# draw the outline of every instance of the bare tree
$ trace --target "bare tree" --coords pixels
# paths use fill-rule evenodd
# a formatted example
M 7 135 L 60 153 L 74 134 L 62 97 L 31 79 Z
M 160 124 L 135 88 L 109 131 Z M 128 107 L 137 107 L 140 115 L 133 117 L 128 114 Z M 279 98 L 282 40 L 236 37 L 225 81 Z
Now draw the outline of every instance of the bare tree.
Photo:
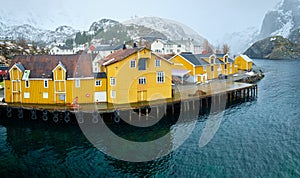
M 228 44 L 223 44 L 223 49 L 222 49 L 224 54 L 228 54 L 230 50 L 230 48 Z
M 212 47 L 206 39 L 203 44 L 204 51 L 203 52 L 207 54 L 213 54 L 214 51 Z
M 23 37 L 19 37 L 17 40 L 17 45 L 22 46 L 20 47 L 26 48 L 27 46 L 27 42 L 25 38 Z
M 219 44 L 216 48 L 215 54 L 216 52 L 216 54 L 220 54 L 221 53 L 220 46 Z

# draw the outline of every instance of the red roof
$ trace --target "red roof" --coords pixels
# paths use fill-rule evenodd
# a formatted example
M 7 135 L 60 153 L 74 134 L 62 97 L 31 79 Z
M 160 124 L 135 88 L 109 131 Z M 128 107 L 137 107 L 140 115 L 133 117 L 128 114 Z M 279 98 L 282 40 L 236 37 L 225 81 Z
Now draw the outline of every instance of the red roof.
M 133 48 L 129 49 L 122 49 L 118 50 L 104 58 L 104 62 L 103 65 L 107 66 L 122 60 L 135 53 L 138 51 L 142 50 L 144 48 Z
M 10 66 L 9 69 L 16 63 L 20 63 L 24 66 L 25 70 L 30 70 L 30 78 L 51 78 L 52 76 L 52 71 L 61 61 L 61 63 L 67 70 L 67 77 L 69 78 L 92 77 L 92 57 L 90 54 L 82 53 L 83 54 L 67 55 L 41 55 L 23 56 L 25 55 L 20 56 L 16 56 L 13 58 Z

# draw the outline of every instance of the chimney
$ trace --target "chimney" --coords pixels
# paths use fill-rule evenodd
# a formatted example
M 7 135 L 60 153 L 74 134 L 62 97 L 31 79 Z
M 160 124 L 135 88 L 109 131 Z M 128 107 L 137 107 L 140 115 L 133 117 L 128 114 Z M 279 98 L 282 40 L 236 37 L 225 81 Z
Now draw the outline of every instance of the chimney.
M 123 46 L 123 50 L 127 49 L 126 48 L 126 42 L 124 40 Z

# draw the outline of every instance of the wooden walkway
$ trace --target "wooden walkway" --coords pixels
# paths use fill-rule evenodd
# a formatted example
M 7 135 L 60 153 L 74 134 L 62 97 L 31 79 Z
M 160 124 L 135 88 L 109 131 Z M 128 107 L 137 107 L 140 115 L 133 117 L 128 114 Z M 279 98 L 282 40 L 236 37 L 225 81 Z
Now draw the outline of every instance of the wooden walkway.
M 225 108 L 233 104 L 255 98 L 257 95 L 258 90 L 256 84 L 249 84 L 224 81 L 217 81 L 202 85 L 194 85 L 174 86 L 173 98 L 140 103 L 135 103 L 123 105 L 114 105 L 105 103 L 93 104 L 82 104 L 82 109 L 78 110 L 70 110 L 68 106 L 48 105 L 32 105 L 16 104 L 0 105 L 0 117 L 13 122 L 24 119 L 35 121 L 49 122 L 56 124 L 74 124 L 86 122 L 98 123 L 99 118 L 107 118 L 116 123 L 120 122 L 119 116 L 121 112 L 126 114 L 131 122 L 133 113 L 138 113 L 138 121 L 145 116 L 146 119 L 155 113 L 153 117 L 159 118 L 160 115 L 171 115 L 173 116 L 179 113 L 183 113 L 188 115 L 192 113 L 196 115 L 201 114 L 224 111 Z

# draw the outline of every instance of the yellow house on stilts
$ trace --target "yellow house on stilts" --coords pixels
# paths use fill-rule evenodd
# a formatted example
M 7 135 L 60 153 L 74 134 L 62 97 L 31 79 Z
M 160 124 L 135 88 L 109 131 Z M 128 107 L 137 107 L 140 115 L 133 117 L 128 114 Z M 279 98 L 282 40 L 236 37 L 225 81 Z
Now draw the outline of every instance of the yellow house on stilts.
M 100 71 L 94 74 L 92 70 L 92 62 L 96 55 L 84 53 L 73 55 L 45 55 L 23 56 L 16 56 L 12 61 L 5 83 L 5 99 L 7 103 L 40 104 L 60 104 L 62 105 L 71 104 L 75 97 L 79 103 L 95 103 L 100 102 L 116 104 L 121 104 L 143 102 L 148 102 L 154 100 L 162 100 L 172 98 L 172 63 L 161 57 L 152 53 L 148 48 L 134 48 L 130 49 L 122 49 L 115 52 L 98 62 Z
M 5 98 L 6 102 L 11 103 L 38 104 L 67 104 L 72 102 L 75 97 L 78 97 L 80 103 L 90 103 L 95 102 L 95 93 L 100 92 L 106 92 L 106 74 L 102 73 L 92 74 L 92 56 L 88 54 L 77 54 L 75 55 L 46 55 L 24 56 L 17 56 L 13 58 L 5 84 Z
M 161 57 L 155 54 L 149 49 L 143 47 L 139 48 L 135 48 L 127 49 L 122 49 L 115 52 L 109 55 L 102 60 L 99 61 L 99 67 L 101 71 L 106 73 L 107 77 L 107 103 L 120 104 L 143 102 L 148 102 L 154 100 L 161 100 L 169 98 L 172 98 L 172 63 Z

